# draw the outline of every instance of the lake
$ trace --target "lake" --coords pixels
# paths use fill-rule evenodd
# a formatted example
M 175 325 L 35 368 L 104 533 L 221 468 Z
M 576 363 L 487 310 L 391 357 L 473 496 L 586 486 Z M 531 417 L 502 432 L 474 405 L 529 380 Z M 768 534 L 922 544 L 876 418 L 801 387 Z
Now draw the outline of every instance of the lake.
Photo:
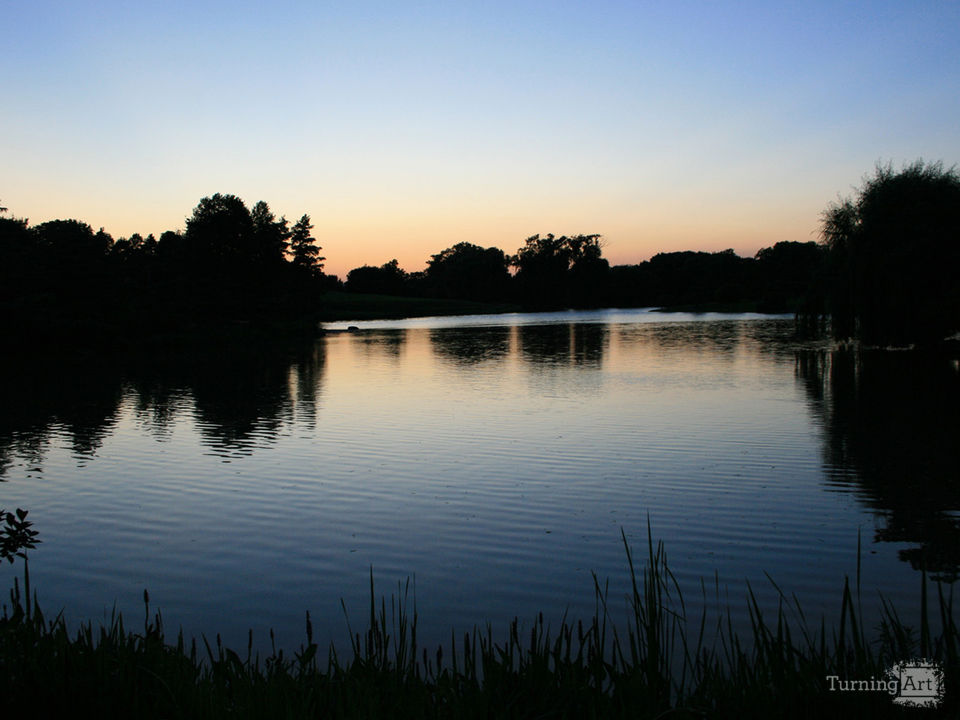
M 910 618 L 918 608 L 922 567 L 934 578 L 952 583 L 960 563 L 960 374 L 956 360 L 904 352 L 857 351 L 794 338 L 792 317 L 607 310 L 354 323 L 360 329 L 301 342 L 237 341 L 139 353 L 72 353 L 68 348 L 6 361 L 0 427 L 0 508 L 27 507 L 43 542 L 30 555 L 31 575 L 47 613 L 64 609 L 68 621 L 106 618 L 116 606 L 134 628 L 143 616 L 142 593 L 147 588 L 169 631 L 222 636 L 227 644 L 244 648 L 249 627 L 262 648 L 272 627 L 281 647 L 296 648 L 304 639 L 304 612 L 310 610 L 318 639 L 347 643 L 342 598 L 356 630 L 365 624 L 371 568 L 378 594 L 389 594 L 409 578 L 415 587 L 422 639 L 431 644 L 488 622 L 503 634 L 510 619 L 589 617 L 594 611 L 593 575 L 609 581 L 611 605 L 623 608 L 628 576 L 621 531 L 642 561 L 649 525 L 691 605 L 697 607 L 701 579 L 745 620 L 747 582 L 773 610 L 778 596 L 766 573 L 789 595 L 796 594 L 809 618 L 837 618 L 844 578 L 857 572 L 859 536 L 864 607 L 874 618 L 880 592 Z M 7 588 L 20 567 L 3 566 L 0 581 Z

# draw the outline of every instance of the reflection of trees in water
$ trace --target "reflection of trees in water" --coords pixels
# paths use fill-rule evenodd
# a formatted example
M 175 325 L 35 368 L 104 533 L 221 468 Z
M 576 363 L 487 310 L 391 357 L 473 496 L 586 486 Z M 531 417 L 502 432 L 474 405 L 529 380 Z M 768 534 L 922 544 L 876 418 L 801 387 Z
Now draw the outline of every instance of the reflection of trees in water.
M 54 434 L 67 437 L 74 455 L 81 457 L 94 455 L 115 423 L 123 388 L 115 366 L 102 358 L 83 357 L 76 358 L 47 355 L 28 358 L 22 355 L 3 367 L 0 380 L 3 410 L 0 414 L 0 472 L 5 472 L 15 456 L 33 464 L 41 464 L 45 449 Z
M 432 349 L 437 356 L 450 359 L 460 364 L 471 364 L 492 360 L 501 361 L 508 356 L 510 349 L 510 326 L 493 326 L 476 328 L 442 328 L 432 329 L 429 334 Z
M 601 365 L 609 343 L 609 332 L 606 324 L 572 324 L 520 325 L 516 327 L 520 357 L 525 361 L 534 365 L 571 365 L 597 367 Z
M 794 318 L 772 318 L 764 320 L 742 322 L 741 327 L 741 342 L 748 345 L 753 352 L 780 362 L 790 363 L 794 361 L 797 349 L 825 348 L 830 341 L 825 336 L 812 334 L 809 329 L 799 328 Z
M 916 568 L 924 567 L 940 579 L 955 580 L 960 566 L 960 485 L 957 480 L 960 463 L 960 377 L 955 364 L 941 356 L 905 352 L 859 351 L 806 351 L 797 354 L 797 372 L 826 427 L 825 452 L 828 463 L 837 468 L 853 468 L 856 475 L 839 474 L 833 481 L 839 485 L 856 485 L 857 493 L 884 523 L 875 533 L 878 541 L 910 543 L 916 547 L 900 551 L 901 558 Z
M 360 349 L 366 354 L 373 356 L 378 355 L 395 359 L 399 358 L 407 341 L 407 329 L 383 329 L 378 331 L 361 332 L 351 336 L 352 345 Z
M 141 379 L 136 388 L 127 388 L 134 397 L 134 412 L 138 420 L 150 433 L 159 438 L 166 438 L 172 433 L 173 425 L 179 413 L 189 408 L 191 397 L 188 389 L 181 386 L 172 386 L 163 378 L 159 376 L 150 380 Z
M 290 372 L 290 380 L 292 384 L 292 395 L 295 400 L 294 407 L 297 411 L 297 421 L 302 423 L 311 428 L 315 427 L 316 419 L 316 414 L 325 364 L 325 343 L 315 343 L 298 354 Z
M 601 366 L 609 341 L 609 332 L 606 324 L 579 324 L 572 327 L 572 356 L 574 364 L 597 367 Z
M 648 323 L 635 325 L 618 326 L 619 339 L 626 343 L 639 343 L 650 345 L 661 351 L 689 353 L 693 351 L 705 352 L 719 359 L 732 356 L 741 340 L 741 334 L 746 324 L 733 321 L 717 321 Z
M 294 408 L 302 409 L 301 416 L 313 417 L 322 372 L 324 356 L 322 342 L 290 346 L 238 341 L 224 345 L 193 347 L 181 353 L 156 357 L 131 383 L 139 398 L 156 398 L 158 405 L 146 403 L 143 412 L 167 422 L 182 406 L 183 391 L 188 391 L 200 434 L 206 443 L 218 451 L 249 453 L 256 443 L 275 438 L 283 426 L 293 419 Z
M 40 466 L 43 461 L 43 450 L 48 437 L 45 427 L 39 430 L 28 428 L 23 430 L 12 432 L 8 434 L 0 429 L 0 482 L 5 481 L 8 473 L 16 458 L 20 458 L 22 462 L 32 467 Z
M 193 395 L 194 413 L 201 436 L 211 447 L 233 453 L 237 452 L 250 453 L 257 439 L 275 437 L 283 423 L 283 416 L 290 414 L 286 403 L 289 399 L 287 380 L 289 364 L 285 358 L 244 348 L 237 348 L 228 355 L 210 354 L 197 359 L 190 369 L 190 385 Z
M 240 342 L 195 346 L 175 352 L 129 353 L 83 359 L 65 356 L 34 358 L 1 368 L 4 409 L 0 423 L 0 477 L 7 472 L 14 459 L 41 465 L 46 448 L 54 436 L 66 436 L 78 457 L 94 455 L 117 421 L 123 401 L 129 400 L 135 416 L 155 437 L 168 437 L 175 418 L 192 410 L 204 441 L 219 451 L 248 453 L 255 442 L 274 439 L 284 424 L 293 420 L 295 409 L 299 421 L 312 422 L 322 377 L 324 357 L 322 343 L 267 345 L 262 342 Z

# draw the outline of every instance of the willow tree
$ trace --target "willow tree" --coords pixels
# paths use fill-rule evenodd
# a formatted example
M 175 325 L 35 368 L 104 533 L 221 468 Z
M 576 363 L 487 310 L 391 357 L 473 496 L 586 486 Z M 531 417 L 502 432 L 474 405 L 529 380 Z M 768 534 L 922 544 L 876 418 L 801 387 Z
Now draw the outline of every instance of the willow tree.
M 829 251 L 829 307 L 836 337 L 856 337 L 869 344 L 898 345 L 935 342 L 960 329 L 960 226 L 960 177 L 955 168 L 944 169 L 941 163 L 926 163 L 920 160 L 895 173 L 890 165 L 879 165 L 852 198 L 842 198 L 823 213 L 821 235 Z

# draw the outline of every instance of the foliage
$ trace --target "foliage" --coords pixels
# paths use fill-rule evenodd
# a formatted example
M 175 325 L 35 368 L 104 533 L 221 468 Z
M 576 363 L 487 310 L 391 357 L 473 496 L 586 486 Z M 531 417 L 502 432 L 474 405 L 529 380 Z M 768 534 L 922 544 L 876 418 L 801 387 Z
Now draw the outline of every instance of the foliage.
M 277 218 L 265 201 L 256 202 L 250 211 L 238 196 L 218 193 L 201 199 L 188 218 L 184 232 L 167 230 L 157 238 L 136 233 L 115 240 L 102 229 L 96 232 L 86 223 L 76 220 L 54 220 L 30 227 L 26 221 L 0 215 L 0 308 L 8 319 L 7 333 L 21 341 L 42 342 L 66 337 L 86 343 L 117 342 L 172 333 L 191 333 L 202 327 L 258 324 L 297 327 L 314 325 L 320 314 L 322 293 L 327 284 L 306 214 L 291 230 L 285 217 Z
M 955 170 L 918 162 L 897 173 L 880 166 L 854 199 L 842 199 L 823 214 L 822 247 L 809 243 L 776 243 L 751 258 L 739 258 L 733 251 L 660 253 L 638 265 L 611 267 L 602 254 L 601 235 L 532 236 L 510 257 L 497 248 L 462 242 L 429 257 L 426 272 L 405 272 L 395 259 L 378 267 L 365 266 L 351 270 L 344 285 L 322 273 L 323 261 L 307 214 L 291 227 L 261 200 L 250 209 L 235 195 L 217 193 L 201 199 L 186 222 L 186 230 L 117 239 L 78 220 L 54 220 L 30 228 L 27 221 L 0 215 L 0 306 L 9 318 L 9 335 L 33 340 L 65 336 L 123 338 L 145 333 L 174 332 L 221 323 L 243 324 L 298 318 L 307 324 L 328 316 L 321 296 L 328 289 L 396 296 L 482 301 L 536 310 L 614 306 L 651 306 L 796 312 L 817 322 L 829 311 L 838 337 L 858 336 L 870 343 L 899 344 L 934 341 L 960 329 L 960 284 L 955 282 L 960 261 L 960 177 Z
M 251 239 L 251 256 L 257 263 L 277 263 L 283 261 L 288 247 L 291 235 L 286 218 L 282 216 L 278 221 L 266 202 L 261 200 L 256 203 L 251 210 L 250 216 L 253 224 L 253 235 Z
M 895 173 L 891 165 L 878 165 L 871 177 L 866 178 L 854 198 L 841 198 L 822 214 L 821 236 L 829 252 L 829 286 L 828 297 L 835 335 L 841 337 L 856 336 L 868 344 L 895 345 L 935 342 L 960 329 L 960 286 L 956 281 L 960 268 L 960 176 L 955 168 L 944 169 L 941 163 L 926 163 L 920 160 Z
M 763 294 L 756 276 L 758 261 L 738 256 L 730 249 L 713 253 L 687 251 L 656 254 L 651 260 L 632 266 L 617 266 L 612 268 L 609 283 L 613 303 L 621 306 L 706 307 L 756 309 L 763 303 Z
M 309 215 L 304 214 L 294 225 L 290 235 L 289 249 L 292 255 L 292 261 L 294 265 L 315 272 L 322 272 L 324 258 L 319 256 L 320 247 L 315 244 L 315 240 L 311 234 L 313 227 Z
M 36 292 L 31 282 L 36 273 L 39 253 L 36 236 L 29 228 L 26 220 L 6 217 L 0 217 L 0 301 L 9 301 L 21 300 Z
M 555 237 L 552 233 L 542 237 L 538 234 L 527 238 L 524 244 L 510 260 L 511 265 L 515 266 L 519 272 L 567 272 L 579 264 L 601 259 L 601 235 L 580 235 Z
M 431 256 L 427 266 L 426 277 L 436 296 L 443 298 L 468 299 L 488 301 L 506 298 L 510 278 L 507 258 L 503 251 L 494 247 L 485 248 L 466 242 L 462 242 Z
M 205 271 L 217 270 L 223 268 L 235 273 L 238 266 L 276 264 L 283 261 L 290 235 L 286 218 L 277 219 L 265 201 L 258 201 L 250 211 L 238 196 L 217 194 L 201 199 L 186 224 L 185 240 L 194 254 L 194 262 L 205 266 Z
M 324 657 L 314 640 L 310 613 L 305 616 L 306 643 L 290 656 L 275 647 L 265 660 L 253 652 L 252 633 L 244 654 L 202 637 L 203 652 L 180 633 L 172 645 L 166 642 L 160 613 L 152 616 L 146 591 L 143 632 L 129 632 L 118 614 L 98 630 L 86 623 L 71 637 L 62 614 L 48 622 L 38 607 L 25 611 L 17 587 L 11 592 L 12 614 L 0 616 L 0 692 L 6 712 L 48 716 L 82 711 L 90 716 L 159 718 L 360 717 L 620 717 L 624 718 L 785 717 L 843 716 L 852 718 L 902 717 L 887 692 L 829 692 L 827 677 L 881 679 L 891 663 L 919 655 L 942 664 L 948 690 L 958 681 L 960 633 L 953 618 L 952 598 L 938 585 L 939 632 L 933 631 L 926 607 L 928 580 L 922 579 L 919 635 L 886 602 L 875 640 L 867 640 L 860 603 L 859 561 L 855 592 L 846 580 L 841 594 L 839 627 L 828 632 L 824 624 L 810 628 L 798 603 L 781 593 L 778 609 L 768 617 L 751 588 L 746 596 L 751 627 L 746 637 L 734 632 L 729 614 L 690 616 L 661 543 L 654 544 L 648 527 L 646 563 L 638 569 L 624 534 L 629 576 L 628 619 L 625 626 L 614 622 L 608 590 L 593 576 L 596 612 L 589 622 L 563 622 L 553 631 L 540 614 L 527 626 L 514 619 L 502 641 L 494 641 L 492 628 L 471 631 L 432 652 L 417 643 L 419 618 L 409 582 L 394 597 L 377 601 L 371 572 L 368 623 L 362 633 L 351 630 L 350 654 L 341 656 L 332 645 Z M 945 716 L 956 716 L 958 695 L 948 693 L 941 709 Z
M 393 259 L 379 267 L 364 266 L 351 270 L 348 274 L 345 289 L 350 292 L 390 295 L 405 295 L 405 287 L 407 280 L 407 273 L 400 268 L 397 260 Z
M 38 532 L 32 529 L 32 522 L 25 519 L 29 511 L 18 508 L 14 514 L 0 509 L 0 516 L 3 520 L 4 524 L 0 531 L 0 559 L 6 559 L 9 563 L 13 563 L 16 556 L 24 559 L 24 579 L 25 613 L 29 617 L 35 604 L 31 597 L 29 568 L 27 550 L 35 548 L 41 541 L 37 539 Z M 19 597 L 16 593 L 13 598 L 15 606 L 19 606 Z M 19 586 L 15 584 L 15 593 L 19 591 Z
M 756 255 L 756 273 L 759 279 L 759 293 L 762 309 L 772 311 L 782 311 L 790 309 L 807 315 L 818 316 L 823 314 L 823 271 L 825 250 L 815 242 L 811 241 L 806 243 L 792 242 L 778 242 L 773 246 L 759 250 Z
M 234 195 L 217 193 L 211 196 L 202 198 L 186 222 L 184 237 L 195 255 L 195 262 L 211 265 L 227 262 L 235 262 L 241 259 L 251 259 L 252 241 L 254 226 L 251 214 L 242 200 Z
M 15 557 L 27 559 L 26 550 L 35 548 L 41 541 L 37 539 L 38 532 L 32 529 L 32 522 L 26 520 L 28 511 L 19 508 L 13 513 L 0 509 L 0 516 L 5 524 L 0 529 L 0 558 L 12 563 Z
M 730 311 L 792 312 L 811 315 L 811 326 L 816 325 L 823 314 L 825 249 L 816 243 L 783 242 L 761 249 L 754 258 L 739 257 L 732 249 L 716 252 L 681 252 L 659 253 L 644 263 L 611 267 L 602 256 L 602 241 L 599 235 L 575 236 L 534 235 L 512 256 L 505 256 L 498 248 L 484 248 L 463 241 L 430 257 L 425 273 L 405 273 L 392 262 L 378 268 L 367 266 L 350 271 L 346 290 L 367 293 L 392 293 L 407 296 L 450 298 L 502 303 L 535 310 L 569 308 L 652 306 Z M 512 267 L 516 273 L 511 277 L 506 268 Z
M 516 280 L 522 301 L 528 306 L 545 308 L 599 306 L 604 304 L 603 286 L 609 271 L 609 263 L 601 257 L 601 236 L 596 234 L 556 237 L 552 234 L 531 236 L 510 260 L 510 264 L 516 268 Z

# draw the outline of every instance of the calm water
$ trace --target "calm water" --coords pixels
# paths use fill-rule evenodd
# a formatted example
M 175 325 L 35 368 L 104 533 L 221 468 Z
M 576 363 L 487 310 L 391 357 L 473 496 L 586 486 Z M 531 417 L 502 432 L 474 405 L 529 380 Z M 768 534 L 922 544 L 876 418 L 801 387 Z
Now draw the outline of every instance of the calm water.
M 65 608 L 68 619 L 108 617 L 113 606 L 138 619 L 144 587 L 162 610 L 168 629 L 221 634 L 230 645 L 244 646 L 248 627 L 262 644 L 272 626 L 281 645 L 296 647 L 303 639 L 303 613 L 309 609 L 320 637 L 344 641 L 342 598 L 358 627 L 367 608 L 371 566 L 380 594 L 414 578 L 424 640 L 438 641 L 478 623 L 502 628 L 510 618 L 589 616 L 594 608 L 591 571 L 610 582 L 610 597 L 621 607 L 627 578 L 621 528 L 642 557 L 649 520 L 689 598 L 716 575 L 740 618 L 748 580 L 769 604 L 776 599 L 765 570 L 789 593 L 797 592 L 808 615 L 837 614 L 844 575 L 856 573 L 858 532 L 862 540 L 864 605 L 875 606 L 878 590 L 910 616 L 917 607 L 922 563 L 937 577 L 953 580 L 960 556 L 959 452 L 960 376 L 955 361 L 896 353 L 854 353 L 793 339 L 791 318 L 606 311 L 360 323 L 360 332 L 331 334 L 306 344 L 247 343 L 141 355 L 78 357 L 65 353 L 30 359 L 4 371 L 0 457 L 0 508 L 27 507 L 44 543 L 31 553 L 31 573 L 47 611 Z M 7 588 L 16 569 L 2 568 L 0 580 Z

